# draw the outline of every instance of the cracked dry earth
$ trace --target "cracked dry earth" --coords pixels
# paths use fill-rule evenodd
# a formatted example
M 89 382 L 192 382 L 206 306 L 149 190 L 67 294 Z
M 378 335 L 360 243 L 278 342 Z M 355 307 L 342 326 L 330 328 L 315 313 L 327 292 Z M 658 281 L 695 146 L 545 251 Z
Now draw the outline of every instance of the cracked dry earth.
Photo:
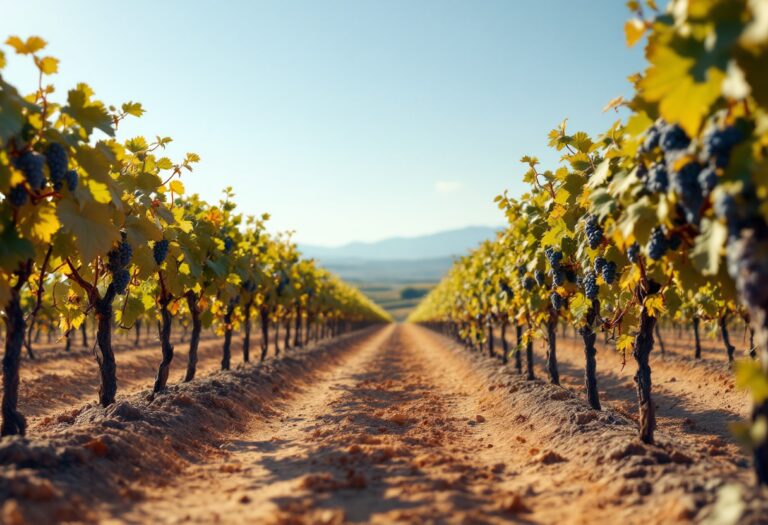
M 188 523 L 338 523 L 347 522 L 378 523 L 402 522 L 505 523 L 526 509 L 516 490 L 516 474 L 508 462 L 510 443 L 518 442 L 500 426 L 491 425 L 483 414 L 473 390 L 480 385 L 466 384 L 450 351 L 440 346 L 426 330 L 411 325 L 385 328 L 350 353 L 343 364 L 328 371 L 323 378 L 287 400 L 272 417 L 250 421 L 249 429 L 222 446 L 223 455 L 192 467 L 174 484 L 151 492 L 149 498 L 119 517 L 119 522 Z

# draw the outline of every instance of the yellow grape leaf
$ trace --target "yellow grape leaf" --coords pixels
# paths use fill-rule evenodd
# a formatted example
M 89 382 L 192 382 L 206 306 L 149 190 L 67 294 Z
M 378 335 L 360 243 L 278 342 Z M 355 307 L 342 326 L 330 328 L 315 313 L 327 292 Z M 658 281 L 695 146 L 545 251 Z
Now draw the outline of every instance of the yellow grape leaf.
M 546 234 L 542 237 L 541 242 L 542 246 L 560 246 L 563 238 L 567 235 L 568 231 L 567 225 L 562 219 L 558 218 L 550 227 Z
M 180 180 L 177 179 L 170 181 L 169 186 L 171 191 L 179 195 L 183 195 L 185 190 L 183 183 Z
M 185 262 L 181 264 L 180 264 L 178 269 L 179 273 L 185 275 L 189 275 L 191 271 L 189 265 Z
M 748 360 L 744 360 L 736 362 L 735 373 L 735 382 L 738 387 L 751 391 L 754 403 L 759 403 L 768 398 L 768 379 L 763 372 L 760 363 Z
M 112 201 L 112 196 L 108 186 L 103 183 L 89 177 L 85 182 L 88 189 L 96 202 L 107 204 Z
M 652 63 L 640 85 L 644 98 L 653 102 L 658 102 L 661 116 L 670 122 L 679 123 L 689 136 L 696 136 L 703 120 L 709 113 L 712 105 L 720 96 L 722 83 L 726 76 L 725 72 L 715 67 L 710 67 L 699 73 L 694 70 L 704 67 L 696 64 L 696 57 L 682 57 L 664 45 L 660 45 L 653 47 L 649 58 Z
M 84 202 L 81 210 L 73 200 L 63 200 L 58 204 L 57 215 L 63 228 L 73 236 L 81 260 L 85 263 L 89 263 L 101 255 L 105 255 L 120 238 L 119 231 L 113 223 L 113 218 L 109 208 L 104 205 L 88 201 Z
M 10 46 L 13 47 L 17 54 L 32 54 L 44 48 L 48 44 L 45 40 L 36 36 L 31 36 L 27 38 L 26 42 L 17 36 L 12 36 L 7 39 L 5 43 Z
M 230 273 L 227 277 L 226 282 L 235 285 L 240 285 L 242 281 L 238 274 Z
M 58 68 L 59 60 L 53 57 L 48 56 L 36 61 L 38 67 L 42 73 L 46 75 L 50 75 L 58 72 Z
M 1 49 L 0 52 L 0 69 L 4 68 L 6 65 L 6 59 L 4 54 Z
M 664 301 L 663 296 L 659 294 L 647 296 L 643 303 L 648 313 L 652 317 L 658 317 L 657 314 L 665 312 Z
M 49 243 L 53 235 L 59 230 L 60 224 L 56 214 L 55 206 L 51 202 L 47 202 L 34 206 L 26 206 L 22 208 L 19 217 L 19 229 L 25 237 L 37 243 Z
M 635 338 L 634 336 L 628 334 L 624 334 L 619 337 L 616 343 L 616 349 L 622 352 L 631 351 L 633 347 Z
M 636 18 L 629 20 L 624 24 L 624 29 L 627 47 L 633 47 L 642 37 L 646 29 L 645 23 L 641 19 Z

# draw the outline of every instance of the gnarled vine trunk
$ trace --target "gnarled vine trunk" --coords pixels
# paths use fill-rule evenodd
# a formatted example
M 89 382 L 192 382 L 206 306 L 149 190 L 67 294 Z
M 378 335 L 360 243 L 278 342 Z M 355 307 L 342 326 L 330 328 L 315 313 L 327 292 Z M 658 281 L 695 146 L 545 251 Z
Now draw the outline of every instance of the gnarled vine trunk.
M 526 346 L 527 375 L 527 379 L 531 380 L 535 379 L 534 369 L 533 342 L 532 338 L 529 336 Z M 529 329 L 531 328 L 529 325 Z
M 252 325 L 251 320 L 251 314 L 253 299 L 252 299 L 245 305 L 244 316 L 244 330 L 242 350 L 244 363 L 250 362 L 250 342 Z
M 584 345 L 585 359 L 585 386 L 589 405 L 595 410 L 601 410 L 597 386 L 596 369 L 596 349 L 595 345 L 597 337 L 593 329 L 599 310 L 599 301 L 593 300 L 589 311 L 586 316 L 586 323 L 580 330 Z
M 303 345 L 302 330 L 302 320 L 301 307 L 297 305 L 296 310 L 295 324 L 294 335 L 294 341 L 293 346 L 300 349 Z
M 170 340 L 173 319 L 168 307 L 171 301 L 171 297 L 163 297 L 160 302 L 161 324 L 160 337 L 162 357 L 153 387 L 153 394 L 163 391 L 167 387 L 167 383 L 171 365 L 174 354 L 174 348 Z
M 269 330 L 269 311 L 266 305 L 262 305 L 259 310 L 260 318 L 260 323 L 262 335 L 261 348 L 261 352 L 260 361 L 263 362 L 266 358 L 268 352 Z
M 493 326 L 492 322 L 487 322 L 487 348 L 489 357 L 494 358 L 495 356 L 494 341 Z
M 95 308 L 97 324 L 96 340 L 99 351 L 97 355 L 97 361 L 100 371 L 99 403 L 105 408 L 114 403 L 117 389 L 117 378 L 116 363 L 112 345 L 113 303 L 116 294 L 113 284 L 109 284 L 104 296 L 95 302 Z
M 560 385 L 556 351 L 556 346 L 558 315 L 557 311 L 554 308 L 550 307 L 549 314 L 547 320 L 547 343 L 546 366 L 550 382 L 556 385 Z
M 26 280 L 26 275 L 17 275 L 19 280 L 17 285 L 12 288 L 10 298 L 5 307 L 6 339 L 5 344 L 5 352 L 2 363 L 3 371 L 2 423 L 0 427 L 0 436 L 20 434 L 24 435 L 26 428 L 26 419 L 17 411 L 18 399 L 18 392 L 20 379 L 19 372 L 22 348 L 24 344 L 25 330 L 25 321 L 20 298 L 21 294 L 20 290 Z
M 639 407 L 639 421 L 640 425 L 639 436 L 644 443 L 653 444 L 656 424 L 655 409 L 652 398 L 651 369 L 649 363 L 649 358 L 654 342 L 653 335 L 656 318 L 650 315 L 644 306 L 641 311 L 640 327 L 633 344 L 633 356 L 636 361 L 638 368 L 634 378 L 636 384 Z
M 224 318 L 225 329 L 222 355 L 221 368 L 223 370 L 230 370 L 231 364 L 231 344 L 233 328 L 232 327 L 232 316 L 236 305 L 234 301 L 231 301 L 227 308 Z
M 509 347 L 506 335 L 508 325 L 508 321 L 505 317 L 502 321 L 500 331 L 500 337 L 502 348 L 502 362 L 505 366 L 508 362 Z
M 516 323 L 516 339 L 515 362 L 515 367 L 518 373 L 522 374 L 522 355 L 523 329 L 522 324 Z
M 728 328 L 727 319 L 727 314 L 725 314 L 720 317 L 719 322 L 722 340 L 727 352 L 729 363 L 732 363 L 734 360 L 735 346 L 730 342 L 730 336 Z
M 201 329 L 200 311 L 198 305 L 198 298 L 196 294 L 190 291 L 186 295 L 188 307 L 190 311 L 192 323 L 192 329 L 190 337 L 188 359 L 184 382 L 188 382 L 194 379 L 196 372 L 196 368 L 198 360 L 198 351 Z
M 695 359 L 701 359 L 702 355 L 702 351 L 699 331 L 700 323 L 700 319 L 698 316 L 694 316 L 693 321 L 693 327 L 695 342 Z
M 287 351 L 291 346 L 291 320 L 287 317 L 284 324 L 285 325 L 284 332 L 285 332 L 284 341 L 284 349 Z

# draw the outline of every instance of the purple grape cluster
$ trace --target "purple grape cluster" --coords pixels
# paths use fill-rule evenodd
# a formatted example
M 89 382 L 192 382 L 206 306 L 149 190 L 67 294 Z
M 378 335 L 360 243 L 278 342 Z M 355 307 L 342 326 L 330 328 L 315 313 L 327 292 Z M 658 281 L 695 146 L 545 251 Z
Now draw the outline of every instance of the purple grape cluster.
M 637 242 L 635 242 L 627 248 L 627 256 L 630 262 L 635 264 L 639 262 L 640 247 Z
M 581 284 L 584 290 L 586 298 L 592 300 L 596 300 L 599 292 L 599 287 L 597 283 L 597 279 L 596 274 L 590 271 L 585 274 L 582 280 Z
M 603 237 L 603 232 L 598 222 L 597 217 L 593 215 L 588 215 L 585 226 L 585 230 L 590 248 L 594 250 L 601 244 Z
M 615 281 L 617 269 L 616 263 L 612 261 L 607 261 L 602 269 L 602 275 L 604 280 L 607 284 L 611 284 Z
M 153 257 L 157 265 L 161 265 L 166 259 L 168 254 L 169 245 L 169 241 L 166 239 L 162 239 L 155 242 L 153 246 Z
M 667 251 L 668 246 L 665 233 L 662 227 L 656 226 L 652 232 L 647 247 L 648 257 L 651 259 L 656 261 L 661 259 Z
M 53 142 L 49 145 L 45 153 L 46 160 L 49 170 L 49 180 L 55 191 L 59 191 L 63 187 L 63 183 L 68 169 L 68 154 L 65 148 L 61 144 Z
M 45 185 L 44 167 L 45 163 L 45 158 L 37 152 L 31 151 L 26 151 L 19 156 L 15 161 L 15 167 L 22 171 L 27 182 L 33 190 L 41 190 Z

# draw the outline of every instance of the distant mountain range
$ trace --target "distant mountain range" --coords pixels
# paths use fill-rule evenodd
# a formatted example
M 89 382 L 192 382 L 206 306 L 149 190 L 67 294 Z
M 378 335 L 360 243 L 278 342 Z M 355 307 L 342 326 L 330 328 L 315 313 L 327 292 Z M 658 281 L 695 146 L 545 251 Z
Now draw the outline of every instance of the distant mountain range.
M 355 242 L 336 247 L 327 247 L 308 245 L 301 245 L 300 249 L 305 256 L 314 258 L 326 262 L 336 260 L 360 259 L 373 261 L 398 260 L 416 260 L 442 258 L 462 255 L 475 247 L 484 240 L 494 237 L 497 228 L 482 226 L 472 226 L 460 229 L 413 237 L 395 237 L 375 242 Z
M 437 282 L 451 266 L 453 258 L 467 253 L 485 240 L 493 238 L 500 228 L 481 226 L 472 226 L 464 228 L 415 237 L 396 237 L 375 242 L 355 242 L 337 247 L 327 247 L 308 245 L 299 245 L 300 249 L 305 256 L 317 259 L 326 268 L 338 274 L 346 280 L 360 282 Z

